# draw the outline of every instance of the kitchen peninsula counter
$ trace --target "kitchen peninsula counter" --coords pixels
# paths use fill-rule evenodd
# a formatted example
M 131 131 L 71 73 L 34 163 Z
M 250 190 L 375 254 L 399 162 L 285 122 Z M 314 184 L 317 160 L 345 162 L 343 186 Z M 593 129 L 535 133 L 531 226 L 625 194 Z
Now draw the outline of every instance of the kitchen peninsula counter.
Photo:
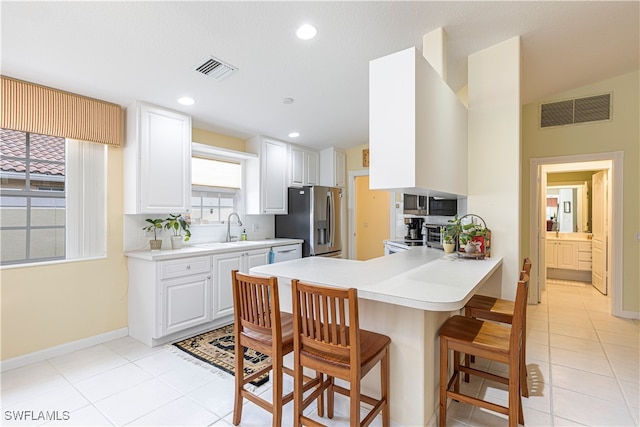
M 251 274 L 278 276 L 281 310 L 291 312 L 292 302 L 290 282 L 295 278 L 305 282 L 338 287 L 358 288 L 360 327 L 388 335 L 392 339 L 390 356 L 391 378 L 390 405 L 392 423 L 405 426 L 435 425 L 439 383 L 438 334 L 440 327 L 452 314 L 456 314 L 480 287 L 487 282 L 500 281 L 502 258 L 488 258 L 484 260 L 461 259 L 437 249 L 418 247 L 400 253 L 365 261 L 318 257 L 311 257 L 251 268 Z M 364 392 L 377 396 L 380 390 L 378 370 L 375 370 L 364 378 L 362 385 Z M 337 410 L 348 414 L 348 409 L 340 406 L 336 399 Z
M 482 260 L 473 260 L 458 258 L 456 254 L 446 254 L 441 250 L 423 247 L 417 247 L 410 250 L 366 261 L 362 261 L 320 257 L 309 257 L 277 264 L 255 267 L 250 271 L 255 274 L 271 275 L 290 280 L 296 278 L 302 281 L 325 285 L 358 289 L 358 298 L 384 302 L 417 309 L 435 311 L 452 311 L 461 309 L 471 297 L 486 281 L 502 263 L 502 258 L 489 258 Z

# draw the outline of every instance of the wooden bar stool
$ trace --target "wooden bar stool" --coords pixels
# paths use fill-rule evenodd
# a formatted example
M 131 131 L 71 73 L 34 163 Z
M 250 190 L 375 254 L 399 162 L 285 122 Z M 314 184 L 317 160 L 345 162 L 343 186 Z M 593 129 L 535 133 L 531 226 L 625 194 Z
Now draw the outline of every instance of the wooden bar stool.
M 291 314 L 280 311 L 277 278 L 273 277 L 265 278 L 241 274 L 235 269 L 232 273 L 235 329 L 235 392 L 233 424 L 238 425 L 242 418 L 243 397 L 273 414 L 272 421 L 273 426 L 282 426 L 282 407 L 293 399 L 293 392 L 283 396 L 283 372 L 293 376 L 294 372 L 283 365 L 283 356 L 293 351 L 293 318 Z M 250 348 L 269 356 L 272 364 L 259 371 L 245 377 L 244 372 L 244 347 Z M 271 403 L 245 389 L 245 384 L 272 370 L 272 388 L 273 398 Z M 305 391 L 314 386 L 320 386 L 321 378 L 319 374 L 315 379 L 306 378 L 308 382 L 300 385 Z M 322 417 L 324 410 L 323 398 L 320 393 L 318 397 L 318 414 Z
M 475 294 L 465 306 L 464 315 L 467 317 L 494 321 L 508 324 L 512 324 L 514 309 L 514 301 Z M 521 392 L 523 397 L 529 397 L 528 387 L 526 379 L 527 375 L 526 354 L 526 305 L 523 320 L 523 338 L 521 360 Z M 523 275 L 530 276 L 530 272 L 532 264 L 530 258 L 524 258 L 520 279 L 523 280 Z M 471 366 L 470 363 L 475 361 L 473 357 L 467 354 L 465 357 L 465 366 Z M 464 381 L 469 383 L 469 374 L 464 374 Z
M 384 335 L 360 329 L 359 324 L 357 290 L 353 288 L 349 289 L 341 289 L 305 284 L 293 279 L 294 351 L 295 392 L 294 403 L 295 426 L 305 425 L 320 426 L 323 425 L 303 415 L 303 410 L 318 389 L 304 400 L 301 390 L 303 368 L 306 367 L 327 375 L 327 379 L 323 381 L 320 391 L 327 389 L 327 410 L 329 419 L 334 417 L 334 391 L 350 397 L 350 426 L 367 426 L 381 411 L 383 426 L 388 427 L 390 423 L 389 404 L 389 354 L 390 338 Z M 379 361 L 381 365 L 381 398 L 377 399 L 361 394 L 361 380 Z M 361 401 L 374 406 L 360 423 L 360 405 Z M 335 377 L 349 383 L 349 390 L 335 384 Z
M 453 316 L 444 323 L 440 331 L 440 392 L 439 425 L 444 427 L 446 423 L 447 398 L 485 408 L 508 416 L 509 427 L 514 427 L 524 422 L 520 389 L 520 353 L 523 340 L 523 319 L 527 298 L 529 277 L 526 275 L 518 282 L 512 326 L 461 316 Z M 508 406 L 504 407 L 460 392 L 460 373 L 470 374 L 508 385 Z M 503 377 L 460 364 L 460 353 L 469 354 L 495 361 L 508 364 L 508 378 Z M 453 374 L 450 380 L 448 377 L 449 350 L 453 350 Z

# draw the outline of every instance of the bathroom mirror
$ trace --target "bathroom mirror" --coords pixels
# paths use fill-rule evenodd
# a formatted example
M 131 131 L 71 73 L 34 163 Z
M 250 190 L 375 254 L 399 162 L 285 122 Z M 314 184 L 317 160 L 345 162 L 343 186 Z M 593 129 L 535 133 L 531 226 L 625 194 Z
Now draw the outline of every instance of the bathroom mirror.
M 590 225 L 591 211 L 589 197 L 589 182 L 585 182 L 559 185 L 551 185 L 547 187 L 546 195 L 547 199 L 546 209 L 547 231 L 557 231 L 565 233 L 578 232 L 590 232 Z

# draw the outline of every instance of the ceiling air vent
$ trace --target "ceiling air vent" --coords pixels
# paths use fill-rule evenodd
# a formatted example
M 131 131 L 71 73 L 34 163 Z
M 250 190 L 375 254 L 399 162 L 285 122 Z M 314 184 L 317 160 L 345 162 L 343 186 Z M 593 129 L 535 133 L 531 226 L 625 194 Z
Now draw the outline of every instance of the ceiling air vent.
M 550 103 L 541 104 L 540 109 L 540 125 L 542 128 L 547 127 L 559 126 L 597 121 L 610 120 L 611 116 L 611 94 L 600 95 Z
M 203 74 L 213 78 L 217 80 L 221 80 L 237 70 L 237 68 L 218 59 L 212 56 L 205 59 L 198 65 L 195 68 L 196 71 Z

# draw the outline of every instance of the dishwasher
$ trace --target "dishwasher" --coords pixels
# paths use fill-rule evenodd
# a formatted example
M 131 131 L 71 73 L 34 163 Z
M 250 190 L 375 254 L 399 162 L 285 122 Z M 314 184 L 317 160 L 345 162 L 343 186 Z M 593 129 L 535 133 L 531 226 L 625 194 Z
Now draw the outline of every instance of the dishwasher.
M 294 244 L 279 246 L 272 247 L 269 256 L 269 264 L 276 263 L 296 259 L 302 258 L 302 250 L 301 245 L 299 242 L 298 244 Z

